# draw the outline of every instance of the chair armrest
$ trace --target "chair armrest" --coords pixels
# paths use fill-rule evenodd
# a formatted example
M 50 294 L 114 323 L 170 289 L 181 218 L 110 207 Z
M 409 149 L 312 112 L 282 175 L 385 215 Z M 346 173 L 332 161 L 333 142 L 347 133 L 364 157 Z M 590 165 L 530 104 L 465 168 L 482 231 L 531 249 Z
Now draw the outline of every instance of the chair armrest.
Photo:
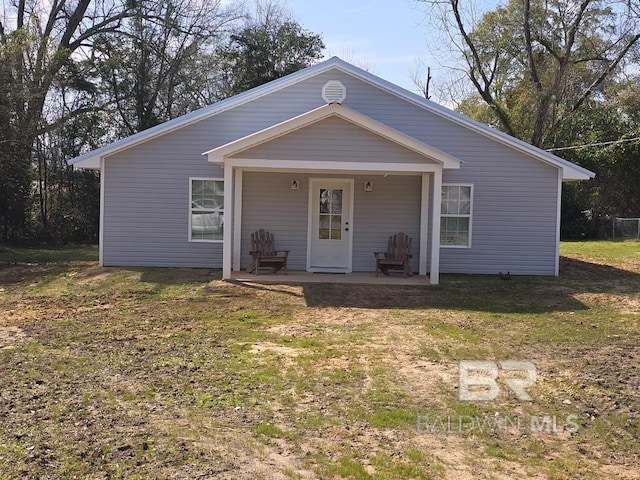
M 386 258 L 386 252 L 374 252 L 374 256 L 377 258 L 375 259 Z
M 288 257 L 288 255 L 290 251 L 291 250 L 279 250 L 281 251 L 276 251 L 277 254 L 284 254 L 285 257 Z

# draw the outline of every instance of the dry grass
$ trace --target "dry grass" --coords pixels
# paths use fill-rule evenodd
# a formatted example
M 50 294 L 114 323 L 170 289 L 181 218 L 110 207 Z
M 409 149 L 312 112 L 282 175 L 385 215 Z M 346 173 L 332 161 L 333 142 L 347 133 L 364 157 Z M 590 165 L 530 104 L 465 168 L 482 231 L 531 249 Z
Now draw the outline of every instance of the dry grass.
M 220 282 L 217 270 L 100 268 L 90 261 L 72 262 L 66 252 L 62 262 L 38 264 L 2 264 L 0 259 L 0 478 L 63 478 L 378 479 L 639 478 L 640 391 L 640 268 L 638 243 L 619 243 L 603 255 L 598 244 L 566 244 L 561 278 L 517 277 L 507 283 L 496 277 L 445 275 L 439 288 L 317 284 L 286 286 L 247 286 Z M 491 402 L 459 402 L 457 390 L 460 359 L 523 359 L 536 364 L 539 380 L 529 389 L 533 402 L 520 402 L 513 396 L 502 396 Z M 454 422 L 507 417 L 523 421 L 519 428 L 480 428 Z M 557 418 L 557 431 L 531 432 L 530 418 L 546 416 Z M 577 415 L 578 432 L 562 431 L 568 415 Z M 450 431 L 434 421 L 437 417 L 454 419 Z

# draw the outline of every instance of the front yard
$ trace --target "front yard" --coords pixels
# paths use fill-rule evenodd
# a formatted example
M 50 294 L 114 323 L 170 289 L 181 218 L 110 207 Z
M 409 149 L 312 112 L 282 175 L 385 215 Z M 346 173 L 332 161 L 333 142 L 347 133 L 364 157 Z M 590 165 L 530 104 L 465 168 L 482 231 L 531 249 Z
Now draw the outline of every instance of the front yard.
M 636 479 L 640 477 L 640 242 L 586 242 L 562 244 L 561 277 L 553 278 L 443 275 L 440 287 L 315 284 L 293 286 L 225 283 L 216 270 L 117 268 L 98 268 L 95 249 L 36 251 L 0 248 L 0 478 L 348 479 Z M 459 401 L 459 360 L 525 360 L 537 367 L 537 381 L 527 390 L 533 401 L 520 401 L 499 375 L 499 395 L 492 401 Z

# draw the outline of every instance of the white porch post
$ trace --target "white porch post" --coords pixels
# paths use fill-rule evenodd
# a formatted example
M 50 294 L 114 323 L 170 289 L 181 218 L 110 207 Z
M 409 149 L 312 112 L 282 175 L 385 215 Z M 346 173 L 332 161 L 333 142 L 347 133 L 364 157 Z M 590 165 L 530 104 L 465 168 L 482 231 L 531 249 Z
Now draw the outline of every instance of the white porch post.
M 428 247 L 429 203 L 429 175 L 423 172 L 422 177 L 421 200 L 420 225 L 420 241 L 419 264 L 419 275 L 427 275 Z
M 104 236 L 105 192 L 105 161 L 104 156 L 100 158 L 100 203 L 99 207 L 100 211 L 99 216 L 99 266 L 102 267 L 104 266 Z
M 233 176 L 233 167 L 225 161 L 224 168 L 224 215 L 226 219 L 234 219 L 233 208 L 234 191 Z M 228 222 L 229 224 L 225 224 L 223 232 L 223 280 L 231 280 L 232 262 L 232 250 L 233 230 L 230 224 L 232 222 Z
M 439 282 L 440 245 L 440 227 L 441 205 L 442 177 L 442 168 L 438 168 L 434 173 L 434 185 L 433 192 L 432 215 L 431 263 L 430 276 L 430 283 L 436 286 Z
M 562 186 L 563 188 L 562 177 L 563 175 L 561 167 L 558 170 L 558 180 L 556 212 L 556 240 L 555 263 L 555 269 L 554 273 L 556 277 L 559 276 L 560 247 L 560 240 L 561 218 Z
M 238 168 L 235 172 L 234 201 L 233 234 L 233 246 L 232 261 L 233 271 L 240 271 L 241 255 L 241 232 L 242 210 L 242 193 L 243 170 Z

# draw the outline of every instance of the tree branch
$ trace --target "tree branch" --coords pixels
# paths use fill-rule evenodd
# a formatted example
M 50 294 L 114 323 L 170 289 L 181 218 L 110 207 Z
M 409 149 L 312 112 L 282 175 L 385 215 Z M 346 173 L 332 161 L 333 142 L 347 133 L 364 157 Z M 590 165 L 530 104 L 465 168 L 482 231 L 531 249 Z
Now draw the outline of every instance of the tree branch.
M 476 47 L 466 30 L 463 24 L 459 8 L 459 0 L 451 0 L 449 2 L 453 12 L 459 32 L 470 51 L 474 62 L 470 65 L 472 69 L 476 68 L 484 83 L 486 89 L 490 84 L 490 83 L 483 69 L 481 59 Z
M 19 30 L 23 28 L 24 27 L 24 23 L 25 7 L 26 0 L 20 0 L 18 4 L 17 15 L 16 29 Z
M 59 44 L 59 49 L 65 48 L 69 48 L 70 41 L 83 19 L 91 0 L 80 0 L 70 16 Z
M 47 23 L 44 30 L 42 35 L 45 39 L 50 37 L 56 22 L 58 19 L 58 15 L 64 6 L 65 4 L 65 0 L 63 0 L 58 4 L 58 0 L 54 0 L 51 6 L 51 10 L 48 17 Z
M 542 85 L 538 73 L 537 68 L 533 54 L 532 40 L 531 35 L 530 10 L 530 0 L 523 0 L 524 20 L 524 24 L 523 26 L 524 30 L 525 46 L 531 79 L 537 91 L 542 90 Z
M 587 100 L 594 91 L 615 69 L 617 67 L 628 52 L 640 38 L 640 34 L 635 34 L 618 54 L 617 56 L 600 75 L 583 93 L 580 98 L 576 101 L 569 111 L 569 115 L 581 107 L 583 103 Z
M 67 122 L 73 119 L 92 112 L 100 111 L 109 106 L 114 104 L 114 100 L 109 101 L 98 105 L 93 104 L 82 107 L 76 108 L 70 111 L 53 122 L 45 124 L 39 128 L 36 132 L 37 135 L 41 135 L 50 132 L 63 125 Z

